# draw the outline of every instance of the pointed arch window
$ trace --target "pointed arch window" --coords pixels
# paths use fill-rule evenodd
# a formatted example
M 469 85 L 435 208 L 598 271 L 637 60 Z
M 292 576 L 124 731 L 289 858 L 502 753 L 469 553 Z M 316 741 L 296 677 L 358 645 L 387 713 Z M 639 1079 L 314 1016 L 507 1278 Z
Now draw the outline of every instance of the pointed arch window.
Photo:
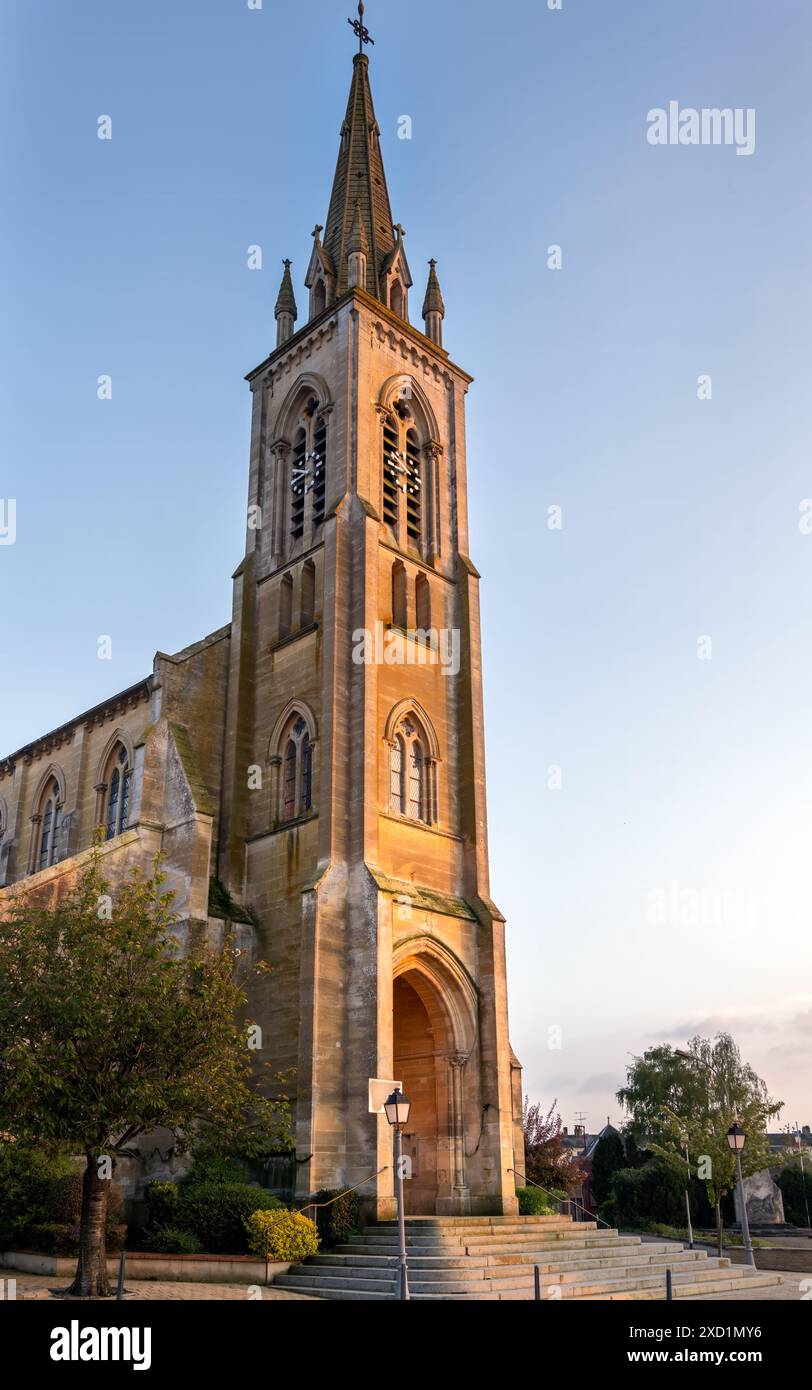
M 431 598 L 429 582 L 425 575 L 419 574 L 415 582 L 415 601 L 416 627 L 419 632 L 428 633 L 431 628 Z
M 295 740 L 291 737 L 287 743 L 284 760 L 283 803 L 283 817 L 287 820 L 293 819 L 296 814 L 296 784 L 297 748 Z
M 278 633 L 280 641 L 290 635 L 292 626 L 293 606 L 293 578 L 289 571 L 283 577 L 280 583 L 279 600 L 279 614 Z
M 407 536 L 419 549 L 422 535 L 422 482 L 420 462 L 420 447 L 417 431 L 409 428 L 406 439 L 406 471 L 405 482 L 406 488 Z
M 405 567 L 401 561 L 396 561 L 392 568 L 392 621 L 395 626 L 406 630 L 408 617 L 407 612 L 407 577 Z
M 399 435 L 394 421 L 388 416 L 383 429 L 383 509 L 384 521 L 397 530 L 399 516 L 399 493 L 402 468 L 399 452 Z
M 382 497 L 384 522 L 393 529 L 398 540 L 420 551 L 423 543 L 423 490 L 422 445 L 407 398 L 402 398 L 395 403 L 392 414 L 386 414 L 383 423 Z
M 313 810 L 313 747 L 307 723 L 301 715 L 295 713 L 286 726 L 281 739 L 282 756 L 281 763 L 281 789 L 279 815 L 282 822 L 295 820 Z
M 417 719 L 409 715 L 400 721 L 389 748 L 389 804 L 391 812 L 428 825 L 434 818 L 432 812 L 434 797 L 432 782 L 432 763 L 429 757 L 426 737 Z
M 127 750 L 123 744 L 118 744 L 114 750 L 109 764 L 104 822 L 106 840 L 112 839 L 126 830 L 129 824 L 133 772 Z
M 290 472 L 290 540 L 295 543 L 304 539 L 308 544 L 313 542 L 316 530 L 325 522 L 327 490 L 328 448 L 328 427 L 329 405 L 321 405 L 317 397 L 309 395 L 300 415 L 292 446 Z
M 55 778 L 47 786 L 42 798 L 39 847 L 37 861 L 37 870 L 42 870 L 58 862 L 62 812 L 59 784 Z
M 294 441 L 292 461 L 291 484 L 292 501 L 291 506 L 291 537 L 294 541 L 302 538 L 304 531 L 306 484 L 307 437 L 305 429 L 301 428 L 297 431 Z
M 303 629 L 312 625 L 315 618 L 315 564 L 309 559 L 302 567 L 300 613 L 300 625 Z

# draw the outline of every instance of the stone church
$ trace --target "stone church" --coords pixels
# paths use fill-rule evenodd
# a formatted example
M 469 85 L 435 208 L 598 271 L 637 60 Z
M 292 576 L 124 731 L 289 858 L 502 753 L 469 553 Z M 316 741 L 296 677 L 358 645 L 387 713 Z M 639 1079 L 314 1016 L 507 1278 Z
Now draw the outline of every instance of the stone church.
M 393 1212 L 392 1138 L 387 1122 L 370 1101 L 370 1079 L 400 1081 L 413 1104 L 404 1149 L 411 1161 L 406 1208 L 416 1214 L 516 1212 L 514 1168 L 522 1170 L 521 1073 L 509 1042 L 504 919 L 490 898 L 478 574 L 469 555 L 465 403 L 472 378 L 451 359 L 443 344 L 445 307 L 433 261 L 418 328 L 402 227 L 393 221 L 365 51 L 356 55 L 325 226 L 317 227 L 306 277 L 307 311 L 299 318 L 288 260 L 276 305 L 276 347 L 248 376 L 252 413 L 245 556 L 234 573 L 232 622 L 173 655 L 156 654 L 152 674 L 0 761 L 0 903 L 22 883 L 46 896 L 59 893 L 84 861 L 96 826 L 104 826 L 104 869 L 111 879 L 163 851 L 182 931 L 217 936 L 226 915 L 236 920 L 241 944 L 272 967 L 250 1005 L 261 1031 L 263 1059 L 293 1076 L 297 1197 L 358 1184 L 371 1214 Z

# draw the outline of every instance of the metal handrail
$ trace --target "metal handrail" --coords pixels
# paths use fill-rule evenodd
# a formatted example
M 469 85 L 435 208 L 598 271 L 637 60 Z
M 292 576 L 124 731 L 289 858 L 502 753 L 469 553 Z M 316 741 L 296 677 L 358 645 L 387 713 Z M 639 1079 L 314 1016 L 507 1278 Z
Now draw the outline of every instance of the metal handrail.
M 389 1169 L 389 1165 L 386 1165 L 370 1175 L 354 1186 L 339 1193 L 334 1197 L 325 1202 L 319 1203 L 310 1203 L 298 1210 L 300 1214 L 312 1210 L 316 1211 L 325 1208 L 339 1200 L 342 1197 L 356 1191 L 363 1186 L 373 1178 L 378 1176 Z
M 509 1167 L 508 1171 L 523 1179 L 525 1183 L 537 1188 L 560 1202 L 563 1200 L 573 1204 L 582 1211 L 589 1221 L 594 1220 L 609 1229 L 613 1229 L 611 1225 L 595 1214 L 590 1213 L 578 1200 L 569 1196 L 563 1199 L 559 1198 L 556 1193 L 529 1179 L 525 1174 L 521 1173 Z

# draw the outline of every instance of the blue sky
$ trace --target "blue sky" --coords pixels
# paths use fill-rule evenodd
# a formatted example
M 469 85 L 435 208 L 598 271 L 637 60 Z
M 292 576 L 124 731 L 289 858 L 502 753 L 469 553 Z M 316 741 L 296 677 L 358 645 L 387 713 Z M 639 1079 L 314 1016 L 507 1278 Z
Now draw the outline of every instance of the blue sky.
M 801 501 L 812 496 L 809 269 L 812 13 L 806 0 L 651 0 L 564 0 L 561 13 L 529 0 L 500 9 L 481 0 L 369 0 L 373 85 L 395 217 L 403 223 L 419 296 L 428 256 L 437 256 L 447 309 L 446 347 L 477 378 L 469 397 L 472 556 L 482 571 L 493 895 L 508 918 L 513 1038 L 532 1097 L 559 1103 L 566 1124 L 582 1109 L 593 1127 L 619 1115 L 614 1096 L 629 1051 L 728 1025 L 786 1108 L 781 1121 L 812 1122 L 812 1014 L 809 755 L 812 541 L 799 527 Z M 10 174 L 10 213 L 3 219 L 2 496 L 17 499 L 17 543 L 0 548 L 5 654 L 0 742 L 5 753 L 148 673 L 155 649 L 177 650 L 230 618 L 230 574 L 242 555 L 250 398 L 242 378 L 271 348 L 281 257 L 292 256 L 300 307 L 312 225 L 324 218 L 351 69 L 353 0 L 266 1 L 254 12 L 242 0 L 6 1 L 2 17 L 1 123 Z M 732 147 L 651 147 L 646 112 L 676 99 L 682 106 L 755 108 L 756 153 L 740 158 Z M 263 246 L 264 270 L 246 270 L 248 245 Z M 113 400 L 97 401 L 96 378 L 113 376 Z M 96 139 L 98 115 L 113 116 L 113 140 Z M 98 636 L 112 636 L 113 661 L 97 660 Z M 563 270 L 547 270 L 549 245 L 562 246 Z M 712 376 L 713 400 L 697 399 L 699 375 Z M 562 530 L 547 529 L 547 507 L 563 508 Z M 413 117 L 413 139 L 396 138 L 400 115 Z M 547 790 L 548 767 L 561 767 L 562 790 Z M 702 637 L 711 637 L 711 660 L 696 655 Z

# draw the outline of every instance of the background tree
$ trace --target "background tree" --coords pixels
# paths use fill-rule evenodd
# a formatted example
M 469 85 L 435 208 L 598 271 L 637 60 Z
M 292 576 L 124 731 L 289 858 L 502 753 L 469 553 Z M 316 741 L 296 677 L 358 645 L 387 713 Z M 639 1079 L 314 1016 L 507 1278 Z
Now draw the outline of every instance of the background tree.
M 609 1195 L 612 1179 L 617 1172 L 629 1166 L 622 1141 L 618 1133 L 610 1132 L 599 1139 L 592 1154 L 591 1165 L 590 1186 L 595 1201 L 599 1207 L 606 1201 Z
M 627 1069 L 627 1085 L 618 1092 L 618 1099 L 631 1112 L 630 1127 L 640 1136 L 648 1124 L 653 1137 L 648 1147 L 684 1171 L 683 1138 L 687 1139 L 692 1171 L 704 1182 L 716 1216 L 718 1249 L 722 1254 L 722 1200 L 736 1185 L 736 1160 L 727 1141 L 727 1129 L 737 1120 L 748 1136 L 741 1158 L 744 1178 L 770 1166 L 770 1153 L 767 1129 L 769 1119 L 781 1109 L 781 1103 L 771 1099 L 763 1081 L 742 1058 L 732 1035 L 721 1032 L 714 1040 L 693 1037 L 682 1057 L 670 1048 L 652 1048 Z
M 527 1096 L 524 1103 L 523 1122 L 525 1145 L 525 1175 L 530 1182 L 552 1191 L 574 1192 L 580 1187 L 584 1174 L 577 1155 L 565 1145 L 560 1115 L 556 1112 L 557 1100 L 553 1102 L 548 1111 L 544 1112 L 540 1104 L 530 1105 Z
M 235 976 L 235 954 L 228 939 L 220 949 L 203 948 L 194 958 L 182 955 L 174 933 L 173 894 L 166 892 L 158 864 L 150 877 L 134 870 L 114 893 L 103 876 L 98 848 L 63 898 L 47 908 L 23 891 L 13 897 L 9 917 L 0 922 L 0 1128 L 13 1134 L 17 1142 L 56 1146 L 85 1156 L 78 1266 L 70 1292 L 82 1296 L 107 1296 L 105 1221 L 114 1158 L 140 1135 L 162 1127 L 173 1132 L 180 1152 L 201 1137 L 220 1149 L 260 1154 L 288 1139 L 288 1107 L 285 1100 L 265 1100 L 251 1084 L 251 1062 L 244 1025 L 238 1020 L 247 1000 Z

